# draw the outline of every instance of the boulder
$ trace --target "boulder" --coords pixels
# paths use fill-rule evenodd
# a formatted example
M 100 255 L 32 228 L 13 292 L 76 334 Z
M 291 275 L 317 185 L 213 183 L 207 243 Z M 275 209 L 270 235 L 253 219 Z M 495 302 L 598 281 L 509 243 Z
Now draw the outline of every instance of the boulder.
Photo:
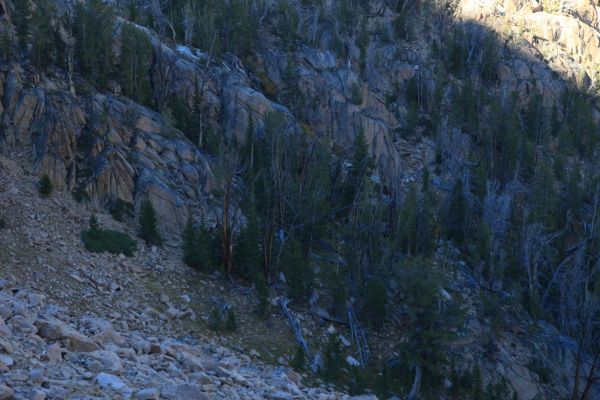
M 135 396 L 135 400 L 159 400 L 160 398 L 160 393 L 159 389 L 155 388 L 146 388 L 148 389 L 143 389 L 137 392 Z
M 52 317 L 45 318 L 38 318 L 35 322 L 35 326 L 39 329 L 38 335 L 49 340 L 67 340 L 67 349 L 76 352 L 92 352 L 100 349 L 96 343 L 64 322 Z
M 13 389 L 5 385 L 0 384 L 0 400 L 11 400 L 15 394 Z
M 96 381 L 100 387 L 104 389 L 108 389 L 120 392 L 124 394 L 128 397 L 131 395 L 132 391 L 123 380 L 116 376 L 109 374 L 105 373 L 101 373 L 96 376 Z
M 97 373 L 104 372 L 114 375 L 120 375 L 123 371 L 123 363 L 117 354 L 111 351 L 101 350 L 82 354 L 81 358 L 89 371 Z
M 201 390 L 200 386 L 192 384 L 184 383 L 186 384 L 175 384 L 166 386 L 161 392 L 161 398 L 167 400 L 209 400 L 209 397 Z

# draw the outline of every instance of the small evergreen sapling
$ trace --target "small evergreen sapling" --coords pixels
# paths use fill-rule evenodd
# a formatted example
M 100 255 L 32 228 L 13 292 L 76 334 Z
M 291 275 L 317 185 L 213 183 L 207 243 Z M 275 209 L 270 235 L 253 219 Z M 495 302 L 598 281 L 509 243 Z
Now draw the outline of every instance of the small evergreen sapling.
M 269 291 L 266 279 L 262 273 L 257 273 L 255 279 L 258 300 L 257 311 L 260 316 L 265 316 L 268 306 L 268 299 Z
M 218 308 L 218 307 L 215 306 L 211 311 L 208 322 L 209 324 L 209 328 L 214 331 L 218 333 L 222 330 L 222 319 L 221 314 Z
M 197 268 L 201 267 L 202 261 L 200 252 L 198 244 L 197 231 L 193 224 L 192 220 L 193 219 L 189 218 L 183 233 L 183 260 L 188 267 Z
M 141 205 L 138 221 L 138 233 L 139 237 L 146 241 L 147 244 L 152 245 L 161 246 L 163 242 L 162 238 L 157 229 L 157 217 L 153 206 L 149 199 L 145 199 Z
M 297 346 L 296 351 L 294 357 L 292 361 L 292 368 L 298 372 L 304 370 L 306 359 L 304 351 L 302 347 L 301 346 Z
M 48 197 L 52 194 L 53 190 L 53 187 L 52 182 L 48 174 L 44 174 L 40 180 L 38 189 L 41 196 L 44 197 Z

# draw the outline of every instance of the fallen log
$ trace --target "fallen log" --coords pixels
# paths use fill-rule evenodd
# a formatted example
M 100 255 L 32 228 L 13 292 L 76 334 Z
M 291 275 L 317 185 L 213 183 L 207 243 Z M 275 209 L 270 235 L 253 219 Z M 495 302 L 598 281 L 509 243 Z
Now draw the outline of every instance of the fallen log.
M 308 344 L 304 338 L 302 332 L 300 325 L 290 309 L 288 307 L 289 300 L 286 298 L 282 298 L 278 301 L 287 319 L 288 324 L 293 331 L 297 341 L 302 348 L 307 359 L 307 360 L 311 360 L 311 355 L 310 350 Z M 310 366 L 313 373 L 317 373 L 317 366 L 312 361 Z

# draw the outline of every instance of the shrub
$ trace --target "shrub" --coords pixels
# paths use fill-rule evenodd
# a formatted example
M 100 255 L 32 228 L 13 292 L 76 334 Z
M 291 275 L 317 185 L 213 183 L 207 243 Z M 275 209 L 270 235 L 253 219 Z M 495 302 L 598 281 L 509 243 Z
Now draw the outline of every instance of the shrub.
M 370 322 L 374 324 L 380 324 L 385 319 L 386 315 L 387 291 L 384 283 L 381 279 L 373 278 L 368 283 L 366 289 L 366 308 L 368 311 L 368 317 Z
M 183 241 L 182 242 L 183 260 L 186 265 L 192 268 L 208 270 L 213 264 L 210 255 L 211 246 L 212 246 L 210 234 L 202 225 L 199 227 L 195 227 L 191 218 L 189 218 L 182 236 Z
M 298 345 L 293 359 L 291 364 L 293 369 L 297 371 L 302 371 L 304 368 L 306 361 L 305 353 L 302 347 Z
M 163 241 L 162 238 L 157 229 L 157 220 L 154 208 L 149 199 L 145 199 L 141 205 L 138 223 L 138 236 L 144 240 L 147 244 L 152 245 L 161 246 Z
M 229 332 L 233 332 L 237 330 L 237 324 L 234 311 L 230 308 L 227 313 L 227 317 L 225 323 L 225 330 Z
M 262 273 L 257 273 L 255 279 L 258 300 L 257 311 L 260 316 L 265 316 L 268 306 L 268 301 L 269 291 L 267 283 L 267 280 Z
M 110 213 L 115 220 L 119 222 L 123 222 L 124 217 L 134 217 L 133 209 L 133 205 L 118 198 L 110 207 Z
M 48 174 L 44 174 L 40 180 L 39 182 L 38 189 L 39 192 L 42 197 L 48 197 L 52 194 L 53 188 L 52 182 L 49 177 Z
M 218 307 L 215 306 L 211 311 L 208 322 L 209 326 L 209 328 L 217 333 L 221 331 L 223 322 L 222 319 L 221 314 Z
M 111 230 L 105 230 L 100 228 L 95 216 L 92 216 L 89 223 L 89 229 L 82 232 L 81 237 L 86 249 L 91 252 L 96 253 L 108 252 L 114 254 L 123 254 L 126 256 L 132 256 L 136 249 L 137 245 L 136 241 L 126 234 Z
M 324 351 L 324 369 L 320 371 L 324 379 L 329 382 L 336 382 L 340 377 L 342 361 L 341 347 L 336 335 L 331 335 Z
M 7 223 L 5 219 L 0 217 L 0 230 L 5 229 L 7 227 Z

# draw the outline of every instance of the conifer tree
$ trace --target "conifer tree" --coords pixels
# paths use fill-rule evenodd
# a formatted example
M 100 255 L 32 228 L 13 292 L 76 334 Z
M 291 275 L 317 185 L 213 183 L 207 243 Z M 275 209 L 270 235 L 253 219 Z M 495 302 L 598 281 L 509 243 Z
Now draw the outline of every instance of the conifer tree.
M 92 215 L 89 221 L 89 229 L 88 234 L 91 238 L 95 239 L 99 237 L 100 235 L 100 227 L 98 223 L 97 219 L 95 215 Z
M 23 50 L 27 47 L 28 41 L 29 30 L 30 8 L 30 4 L 29 0 L 19 0 L 15 2 L 15 6 L 13 20 L 15 26 L 18 39 L 19 48 Z
M 295 354 L 291 364 L 293 369 L 299 372 L 303 370 L 306 362 L 306 359 L 304 351 L 302 347 L 303 346 L 297 346 Z
M 330 335 L 328 342 L 324 351 L 324 369 L 320 372 L 325 380 L 331 382 L 335 382 L 339 379 L 341 366 L 342 365 L 341 348 L 340 343 L 336 335 Z
M 202 266 L 203 262 L 201 251 L 199 244 L 199 238 L 198 231 L 194 225 L 191 216 L 187 223 L 182 236 L 183 241 L 182 245 L 183 255 L 183 261 L 190 267 L 195 268 L 199 268 Z
M 446 217 L 446 224 L 445 228 L 447 237 L 453 240 L 458 245 L 463 245 L 465 241 L 466 231 L 467 205 L 463 190 L 463 184 L 462 179 L 458 179 L 455 184 L 452 192 L 448 201 L 449 205 Z
M 344 204 L 347 205 L 352 206 L 356 199 L 362 187 L 363 179 L 369 175 L 373 166 L 373 162 L 369 154 L 369 147 L 365 135 L 364 130 L 360 129 L 355 139 L 353 147 L 353 153 L 351 159 L 351 165 L 345 185 L 344 190 Z
M 265 316 L 268 306 L 268 299 L 269 291 L 267 283 L 267 279 L 265 277 L 262 273 L 257 273 L 254 278 L 256 286 L 258 300 L 257 311 L 260 316 Z
M 44 174 L 40 180 L 38 190 L 41 196 L 44 197 L 48 197 L 52 194 L 53 190 L 53 185 L 51 180 L 48 174 Z
M 157 229 L 157 217 L 153 205 L 149 199 L 144 199 L 141 204 L 138 220 L 138 233 L 139 237 L 145 240 L 147 244 L 152 245 L 161 246 L 163 241 L 162 238 Z
M 371 324 L 378 325 L 382 323 L 386 316 L 387 290 L 384 283 L 381 279 L 374 277 L 369 280 L 366 289 L 366 298 L 365 307 L 368 313 L 368 317 Z

